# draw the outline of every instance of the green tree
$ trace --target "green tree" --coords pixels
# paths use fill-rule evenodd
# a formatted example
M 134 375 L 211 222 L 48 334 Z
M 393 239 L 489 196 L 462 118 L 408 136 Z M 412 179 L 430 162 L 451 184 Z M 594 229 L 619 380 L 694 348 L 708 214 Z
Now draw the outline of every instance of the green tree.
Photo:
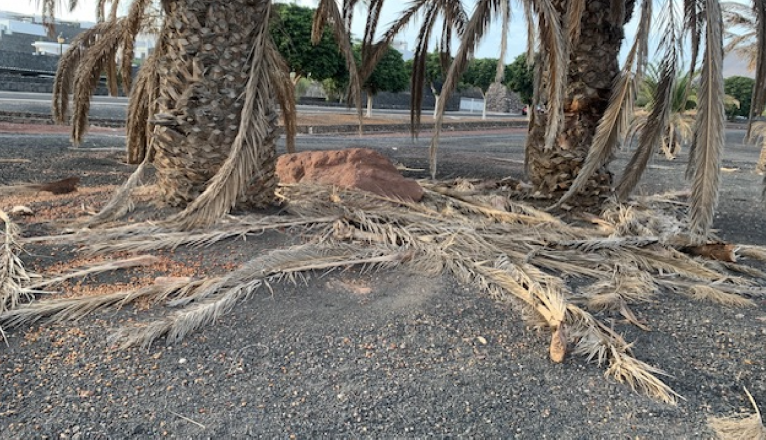
M 330 29 L 325 29 L 320 40 L 317 44 L 312 44 L 311 38 L 314 9 L 291 4 L 278 3 L 273 5 L 272 19 L 270 25 L 270 32 L 276 46 L 294 74 L 293 80 L 297 82 L 301 78 L 309 77 L 314 80 L 319 81 L 335 77 L 346 70 L 345 61 L 338 48 Z
M 532 104 L 534 85 L 534 71 L 533 67 L 528 65 L 526 54 L 521 54 L 516 57 L 512 63 L 507 65 L 505 71 L 505 83 L 508 88 L 519 95 L 523 103 Z
M 485 92 L 494 81 L 495 79 L 498 59 L 483 58 L 481 59 L 474 59 L 469 62 L 467 67 L 460 80 L 465 84 L 478 88 Z
M 479 88 L 484 98 L 484 104 L 482 112 L 482 119 L 486 119 L 486 109 L 487 93 L 490 87 L 495 81 L 497 74 L 497 69 L 498 59 L 483 58 L 481 59 L 474 59 L 470 61 L 461 79 L 464 84 Z
M 380 91 L 397 92 L 405 90 L 408 84 L 408 76 L 403 58 L 401 53 L 390 46 L 375 67 L 372 73 L 363 84 L 362 88 L 366 92 L 367 98 L 367 106 L 366 117 L 372 117 L 372 110 L 373 99 Z M 355 51 L 357 56 L 361 57 L 361 48 L 355 45 Z
M 755 81 L 751 78 L 739 76 L 734 76 L 725 79 L 724 84 L 724 89 L 726 94 L 731 96 L 739 102 L 739 108 L 734 107 L 729 115 L 738 116 L 743 116 L 747 117 L 750 115 L 751 99 Z

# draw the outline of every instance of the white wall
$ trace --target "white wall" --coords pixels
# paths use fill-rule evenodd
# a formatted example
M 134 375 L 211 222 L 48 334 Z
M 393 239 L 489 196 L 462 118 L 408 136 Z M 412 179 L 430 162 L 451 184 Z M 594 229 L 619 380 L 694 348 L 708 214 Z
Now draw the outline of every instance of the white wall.
M 463 97 L 460 102 L 460 111 L 467 111 L 481 113 L 484 107 L 484 99 L 467 98 Z

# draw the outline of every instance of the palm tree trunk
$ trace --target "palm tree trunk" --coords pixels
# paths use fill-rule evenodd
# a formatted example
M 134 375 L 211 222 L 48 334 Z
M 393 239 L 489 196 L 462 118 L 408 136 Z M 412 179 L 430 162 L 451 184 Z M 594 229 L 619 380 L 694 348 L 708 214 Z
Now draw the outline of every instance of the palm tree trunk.
M 166 203 L 176 206 L 186 205 L 200 194 L 228 156 L 240 126 L 250 62 L 248 58 L 256 33 L 267 27 L 261 25 L 268 19 L 270 0 L 178 0 L 166 3 L 167 24 L 161 36 L 164 50 L 158 61 L 159 83 L 158 112 L 151 120 L 154 124 L 153 136 L 158 184 L 161 196 Z M 274 175 L 275 159 L 274 136 L 266 136 L 270 145 L 259 146 L 257 157 L 259 175 L 239 202 L 247 204 L 262 204 L 271 200 L 276 183 Z M 255 109 L 258 118 L 266 122 L 268 132 L 275 132 L 277 120 L 273 105 L 268 108 Z
M 619 72 L 618 54 L 624 37 L 623 26 L 629 19 L 635 2 L 631 0 L 590 0 L 582 17 L 581 34 L 570 50 L 567 78 L 566 100 L 564 104 L 564 123 L 559 137 L 551 149 L 546 149 L 544 139 L 546 123 L 549 115 L 536 112 L 536 102 L 529 108 L 536 113 L 532 115 L 526 154 L 528 176 L 536 190 L 543 194 L 556 195 L 568 189 L 582 166 L 587 155 L 599 122 L 607 107 L 614 80 Z M 605 165 L 595 173 L 583 191 L 584 198 L 578 202 L 586 205 L 600 202 L 599 198 L 611 191 L 612 175 Z M 553 0 L 561 17 L 566 17 L 569 0 Z

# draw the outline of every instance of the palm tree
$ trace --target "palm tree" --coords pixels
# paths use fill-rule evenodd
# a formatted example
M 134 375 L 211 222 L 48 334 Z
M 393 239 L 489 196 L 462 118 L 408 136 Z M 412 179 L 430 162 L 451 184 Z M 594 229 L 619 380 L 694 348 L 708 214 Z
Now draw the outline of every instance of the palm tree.
M 690 231 L 703 238 L 709 229 L 717 200 L 720 156 L 723 145 L 724 118 L 722 64 L 722 18 L 719 0 L 671 0 L 664 2 L 660 25 L 652 24 L 653 0 L 521 0 L 528 28 L 529 54 L 539 53 L 534 102 L 543 104 L 544 112 L 532 113 L 526 151 L 528 177 L 537 192 L 559 198 L 557 206 L 576 197 L 576 204 L 597 204 L 604 197 L 613 193 L 612 175 L 607 167 L 630 123 L 636 82 L 642 75 L 647 60 L 649 28 L 659 29 L 662 36 L 659 48 L 663 55 L 654 106 L 639 140 L 639 146 L 620 182 L 616 184 L 616 195 L 625 198 L 633 190 L 658 144 L 671 113 L 669 105 L 685 35 L 691 38 L 691 66 L 695 66 L 698 57 L 703 58 L 698 112 L 690 165 L 693 177 Z M 424 18 L 419 34 L 417 54 L 427 42 L 438 17 L 444 17 L 443 32 L 455 33 L 461 40 L 445 81 L 439 111 L 443 115 L 444 104 L 489 26 L 499 20 L 506 30 L 510 15 L 509 0 L 477 0 L 470 17 L 450 12 L 461 2 L 444 0 L 421 0 L 413 2 L 389 31 L 396 32 L 420 10 Z M 621 68 L 617 58 L 623 45 L 625 25 L 635 14 L 639 16 L 637 36 L 631 44 L 626 62 Z M 431 150 L 431 172 L 435 176 L 440 116 Z M 416 106 L 413 120 L 420 118 Z
M 693 137 L 693 121 L 685 112 L 696 107 L 697 101 L 696 91 L 689 73 L 677 74 L 671 93 L 670 104 L 670 114 L 660 142 L 660 148 L 668 160 L 674 160 L 682 148 L 690 143 Z M 659 72 L 656 65 L 652 64 L 648 66 L 646 75 L 640 85 L 638 92 L 638 98 L 645 102 L 645 110 L 651 112 L 656 103 L 654 101 L 659 83 Z M 649 119 L 644 115 L 636 115 L 629 128 L 629 138 L 641 131 L 646 125 Z
M 766 51 L 763 46 L 766 39 L 766 3 L 761 0 L 752 0 L 750 7 L 737 2 L 722 2 L 727 44 L 725 48 L 726 52 L 736 52 L 748 60 L 750 69 L 754 70 L 755 76 L 755 82 L 751 101 L 750 120 L 755 116 L 763 112 L 766 105 Z
M 741 56 L 748 61 L 748 68 L 752 70 L 756 68 L 757 52 L 757 21 L 754 9 L 744 4 L 732 1 L 721 2 L 725 27 L 724 36 L 726 43 L 724 50 L 728 53 L 733 52 Z
M 125 90 L 130 96 L 127 130 L 129 163 L 151 162 L 156 169 L 160 198 L 169 205 L 187 206 L 185 218 L 204 223 L 219 216 L 236 204 L 251 206 L 270 202 L 277 182 L 274 175 L 277 116 L 275 105 L 278 101 L 286 114 L 288 130 L 292 128 L 293 110 L 288 73 L 268 34 L 271 0 L 233 0 L 225 2 L 206 0 L 162 0 L 163 20 L 155 50 L 142 66 L 136 81 L 131 87 L 133 43 L 150 8 L 151 0 L 133 0 L 126 17 L 117 17 L 118 0 L 113 0 L 108 19 L 103 12 L 104 2 L 100 2 L 99 23 L 79 36 L 61 60 L 55 81 L 54 114 L 59 123 L 67 120 L 69 92 L 73 91 L 72 139 L 79 143 L 87 129 L 89 100 L 102 72 L 106 72 L 109 84 L 116 90 L 117 55 L 122 57 L 120 69 Z M 45 15 L 51 16 L 55 4 L 50 0 L 43 3 Z M 70 8 L 78 2 L 70 0 Z

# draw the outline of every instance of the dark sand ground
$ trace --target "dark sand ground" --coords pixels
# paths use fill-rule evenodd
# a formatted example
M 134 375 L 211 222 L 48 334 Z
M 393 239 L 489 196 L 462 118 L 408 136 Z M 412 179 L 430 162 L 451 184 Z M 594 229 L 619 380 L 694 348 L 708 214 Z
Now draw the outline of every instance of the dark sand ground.
M 446 276 L 433 278 L 403 271 L 350 271 L 310 277 L 305 284 L 282 283 L 254 295 L 216 323 L 177 345 L 166 346 L 162 340 L 149 349 L 110 350 L 105 337 L 122 324 L 145 321 L 163 311 L 129 307 L 118 312 L 101 312 L 74 323 L 7 330 L 8 346 L 0 346 L 0 439 L 241 438 L 371 438 L 682 439 L 713 438 L 705 422 L 709 416 L 751 411 L 743 386 L 766 408 L 766 301 L 760 297 L 755 308 L 738 309 L 691 301 L 668 293 L 632 309 L 653 328 L 648 333 L 615 320 L 615 328 L 635 344 L 635 356 L 670 373 L 666 383 L 685 398 L 675 406 L 662 404 L 603 377 L 604 369 L 573 356 L 557 365 L 547 359 L 548 336 L 529 330 L 511 305 L 496 302 Z M 122 163 L 121 138 L 108 134 L 91 135 L 81 149 L 71 149 L 64 134 L 0 135 L 0 184 L 53 180 L 74 174 L 82 177 L 83 188 L 77 195 L 48 197 L 29 204 L 39 215 L 21 222 L 28 235 L 50 231 L 43 218 L 72 213 L 101 203 L 109 191 L 97 187 L 121 183 L 133 168 Z M 715 223 L 725 241 L 766 245 L 760 177 L 753 172 L 757 150 L 741 145 L 741 132 L 729 133 L 720 208 Z M 446 138 L 440 157 L 440 177 L 521 177 L 523 134 L 499 131 Z M 223 273 L 265 250 L 301 241 L 301 236 L 272 232 L 242 240 L 229 240 L 201 250 L 156 253 L 174 275 L 189 276 Z M 413 145 L 407 136 L 301 137 L 298 149 L 370 146 L 410 169 L 427 169 L 426 138 Z M 644 179 L 643 192 L 685 188 L 683 156 L 673 162 L 658 158 Z M 156 275 L 143 269 L 93 277 L 67 286 L 72 292 L 85 292 L 100 285 L 128 285 Z M 68 246 L 38 245 L 28 248 L 23 260 L 39 270 L 77 256 Z M 615 162 L 615 171 L 627 161 L 623 152 Z M 405 171 L 407 175 L 425 178 L 426 171 Z M 0 209 L 16 201 L 0 198 Z

